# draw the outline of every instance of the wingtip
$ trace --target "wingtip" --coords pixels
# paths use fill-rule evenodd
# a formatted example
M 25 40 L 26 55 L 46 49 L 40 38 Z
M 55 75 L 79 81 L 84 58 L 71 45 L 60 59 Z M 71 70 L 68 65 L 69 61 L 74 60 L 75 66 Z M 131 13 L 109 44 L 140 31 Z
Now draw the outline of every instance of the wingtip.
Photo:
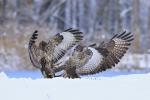
M 117 35 L 117 38 L 119 38 L 123 37 L 126 32 L 126 30 L 121 33 Z
M 72 30 L 72 28 L 69 28 L 65 30 L 63 31 L 66 32 Z
M 38 33 L 38 30 L 35 30 L 34 33 Z

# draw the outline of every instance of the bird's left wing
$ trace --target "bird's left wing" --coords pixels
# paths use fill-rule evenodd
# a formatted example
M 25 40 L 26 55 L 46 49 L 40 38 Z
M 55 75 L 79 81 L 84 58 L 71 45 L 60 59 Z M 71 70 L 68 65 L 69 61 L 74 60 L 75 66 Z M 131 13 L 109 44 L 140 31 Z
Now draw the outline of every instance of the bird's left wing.
M 58 46 L 57 44 L 54 49 L 53 58 L 52 58 L 54 63 L 55 63 L 65 55 L 66 51 L 73 47 L 75 45 L 83 39 L 83 33 L 78 30 L 70 28 L 71 29 L 68 29 L 63 32 L 59 33 L 54 36 L 55 37 L 53 38 L 58 37 L 54 40 L 58 42 Z
M 94 74 L 99 72 L 104 71 L 107 69 L 111 68 L 117 64 L 124 55 L 128 49 L 131 44 L 131 43 L 133 40 L 133 35 L 130 33 L 122 32 L 124 33 L 114 35 L 110 40 L 108 43 L 104 43 L 104 42 L 99 46 L 95 48 L 95 49 L 103 56 L 99 57 L 99 59 L 94 65 L 94 62 L 91 62 L 91 66 L 93 67 L 85 66 L 81 67 L 83 68 L 77 69 L 78 73 L 78 74 L 83 75 Z M 95 58 L 95 62 L 98 59 L 98 58 Z M 95 55 L 95 57 L 97 56 L 99 55 Z
M 32 63 L 34 67 L 39 68 L 41 68 L 41 63 L 40 65 L 39 61 L 41 58 L 42 53 L 43 51 L 38 48 L 38 45 L 37 47 L 35 43 L 37 38 L 38 38 L 38 34 L 36 33 L 39 31 L 35 31 L 32 35 L 29 41 L 28 49 L 29 55 L 31 62 Z

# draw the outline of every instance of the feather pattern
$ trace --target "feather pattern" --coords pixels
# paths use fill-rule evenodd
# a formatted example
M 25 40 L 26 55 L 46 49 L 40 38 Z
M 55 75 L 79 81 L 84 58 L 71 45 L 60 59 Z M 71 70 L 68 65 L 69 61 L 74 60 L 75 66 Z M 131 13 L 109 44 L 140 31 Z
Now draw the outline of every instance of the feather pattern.
M 90 49 L 92 51 L 93 55 L 92 56 L 87 63 L 83 66 L 77 69 L 76 68 L 77 73 L 81 75 L 82 74 L 86 74 L 87 73 L 88 74 L 89 73 L 98 66 L 102 59 L 102 55 L 95 49 L 91 47 L 88 47 L 88 49 Z
M 34 67 L 41 68 L 39 61 L 40 60 L 40 56 L 42 53 L 41 49 L 40 51 L 39 49 L 36 45 L 35 43 L 37 38 L 38 38 L 38 36 L 37 31 L 38 33 L 37 29 L 32 35 L 29 41 L 28 49 L 29 55 L 31 62 L 32 63 Z
M 92 49 L 93 55 L 93 56 L 89 61 L 88 63 L 87 63 L 82 67 L 78 69 L 77 68 L 77 73 L 81 75 L 85 75 L 94 74 L 99 72 L 104 71 L 107 69 L 109 69 L 113 67 L 120 62 L 120 60 L 124 55 L 128 49 L 131 44 L 131 43 L 134 39 L 132 34 L 130 33 L 126 33 L 126 31 L 120 34 L 117 34 L 112 37 L 108 43 L 106 43 L 102 42 L 102 44 L 95 48 L 95 51 L 96 53 L 93 52 L 94 50 L 94 48 Z M 93 61 L 90 60 L 93 59 Z
M 68 50 L 80 41 L 81 41 L 83 37 L 83 33 L 78 30 L 75 30 L 71 28 L 69 29 L 68 29 L 61 33 L 59 33 L 54 36 L 50 39 L 48 43 L 47 43 L 43 41 L 40 42 L 39 46 L 36 46 L 35 41 L 36 43 L 37 35 L 38 37 L 37 31 L 34 32 L 31 37 L 29 43 L 28 49 L 31 62 L 35 67 L 40 68 L 41 68 L 41 66 L 40 59 L 44 57 L 45 57 L 46 60 L 49 66 L 53 64 L 49 64 L 51 63 L 55 63 L 62 58 L 65 54 L 67 50 Z
M 54 63 L 55 63 L 61 58 L 65 55 L 66 51 L 71 48 L 76 44 L 83 39 L 83 33 L 78 30 L 68 29 L 69 30 L 65 30 L 65 31 L 59 34 L 62 36 L 63 36 L 63 40 L 56 46 L 55 46 L 54 50 L 53 59 Z

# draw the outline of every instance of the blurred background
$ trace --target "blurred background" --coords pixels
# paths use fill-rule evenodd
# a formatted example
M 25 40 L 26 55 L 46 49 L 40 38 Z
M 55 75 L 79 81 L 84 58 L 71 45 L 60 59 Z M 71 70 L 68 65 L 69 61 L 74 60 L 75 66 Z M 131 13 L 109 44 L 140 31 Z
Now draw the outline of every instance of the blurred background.
M 36 70 L 32 65 L 29 59 L 28 52 L 27 47 L 28 49 L 28 42 L 31 35 L 34 30 L 39 30 L 39 37 L 38 41 L 44 40 L 48 40 L 51 36 L 66 29 L 71 27 L 79 29 L 84 33 L 85 37 L 84 42 L 87 44 L 95 43 L 99 43 L 105 40 L 109 39 L 116 33 L 126 30 L 133 33 L 135 37 L 134 43 L 128 52 L 123 58 L 119 64 L 115 69 L 121 71 L 128 71 L 150 72 L 150 0 L 0 0 L 0 71 L 21 71 L 28 70 L 26 71 Z

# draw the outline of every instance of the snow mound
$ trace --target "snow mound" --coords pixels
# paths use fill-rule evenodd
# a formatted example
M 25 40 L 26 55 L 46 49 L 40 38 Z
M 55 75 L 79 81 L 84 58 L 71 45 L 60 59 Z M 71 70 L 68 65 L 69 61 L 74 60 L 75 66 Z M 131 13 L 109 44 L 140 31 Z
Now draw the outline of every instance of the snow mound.
M 0 72 L 0 79 L 8 79 L 7 75 L 3 72 Z
M 2 94 L 0 97 L 1 100 L 150 100 L 150 94 L 149 96 L 150 90 L 150 73 L 148 74 L 141 74 L 129 75 L 125 75 L 114 77 L 103 77 L 97 78 L 69 79 L 60 78 L 48 79 L 36 79 L 34 80 L 30 78 L 8 78 L 5 80 L 0 80 L 0 94 Z M 0 76 L 6 78 L 4 73 L 0 73 Z

